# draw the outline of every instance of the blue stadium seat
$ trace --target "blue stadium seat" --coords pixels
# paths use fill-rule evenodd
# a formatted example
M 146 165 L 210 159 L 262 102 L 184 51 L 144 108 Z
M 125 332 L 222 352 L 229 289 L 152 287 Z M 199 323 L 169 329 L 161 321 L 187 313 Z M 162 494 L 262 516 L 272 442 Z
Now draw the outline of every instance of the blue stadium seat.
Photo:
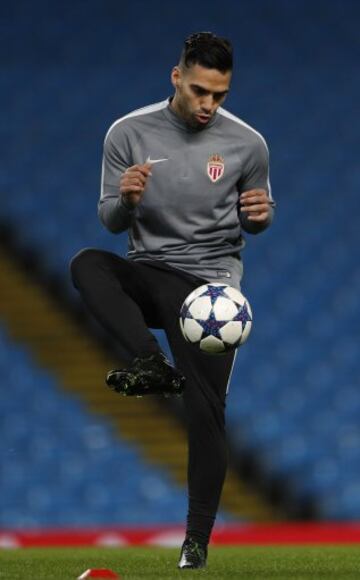
M 9 528 L 32 527 L 47 525 L 103 525 L 157 523 L 179 523 L 183 521 L 186 510 L 186 495 L 184 490 L 177 487 L 165 472 L 146 463 L 137 448 L 118 439 L 109 425 L 88 413 L 80 401 L 65 394 L 60 389 L 55 379 L 35 364 L 25 349 L 15 345 L 0 326 L 0 448 L 0 526 Z

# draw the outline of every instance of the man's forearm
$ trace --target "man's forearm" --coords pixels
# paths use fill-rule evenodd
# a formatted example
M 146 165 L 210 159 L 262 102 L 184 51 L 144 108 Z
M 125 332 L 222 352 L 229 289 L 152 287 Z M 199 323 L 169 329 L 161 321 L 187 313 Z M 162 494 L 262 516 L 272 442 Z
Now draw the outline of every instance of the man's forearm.
M 118 196 L 100 200 L 98 206 L 98 211 L 99 219 L 106 228 L 113 233 L 120 233 L 128 229 L 131 223 L 134 212 L 134 209 L 129 209 L 123 201 L 121 195 Z

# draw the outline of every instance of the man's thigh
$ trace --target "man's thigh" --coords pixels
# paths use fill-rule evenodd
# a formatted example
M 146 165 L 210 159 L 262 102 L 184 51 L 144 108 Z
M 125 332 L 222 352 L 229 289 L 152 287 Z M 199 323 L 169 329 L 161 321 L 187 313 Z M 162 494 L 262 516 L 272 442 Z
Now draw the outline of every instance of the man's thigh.
M 159 328 L 159 322 L 155 317 L 155 306 L 151 298 L 155 294 L 154 289 L 156 286 L 156 280 L 154 276 L 144 276 L 144 271 L 140 264 L 122 257 L 110 252 L 103 251 L 99 253 L 102 268 L 108 268 L 113 274 L 118 281 L 122 289 L 139 307 L 144 317 L 146 324 L 150 327 Z
M 206 283 L 206 281 L 181 271 L 177 270 L 159 262 L 136 262 L 137 269 L 146 287 L 149 304 L 151 304 L 152 316 L 157 325 L 153 328 L 165 328 L 170 318 L 179 324 L 179 315 L 181 307 L 186 297 L 196 288 L 201 285 Z

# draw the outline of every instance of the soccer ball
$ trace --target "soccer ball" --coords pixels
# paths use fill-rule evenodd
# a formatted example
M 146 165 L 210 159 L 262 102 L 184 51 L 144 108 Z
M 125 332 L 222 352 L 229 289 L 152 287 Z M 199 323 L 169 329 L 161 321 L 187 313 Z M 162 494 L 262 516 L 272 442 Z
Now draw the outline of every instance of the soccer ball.
M 196 288 L 185 300 L 180 310 L 180 327 L 185 340 L 198 346 L 201 351 L 210 354 L 221 354 L 233 350 L 244 343 L 248 338 L 252 325 L 252 314 L 250 304 L 240 291 L 228 285 L 219 283 L 209 283 Z

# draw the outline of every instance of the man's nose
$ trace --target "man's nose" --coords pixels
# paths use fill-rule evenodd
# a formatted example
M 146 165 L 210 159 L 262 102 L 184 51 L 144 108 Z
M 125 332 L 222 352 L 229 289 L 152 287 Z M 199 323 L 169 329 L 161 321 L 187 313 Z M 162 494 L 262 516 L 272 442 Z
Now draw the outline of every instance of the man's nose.
M 204 96 L 201 102 L 201 107 L 204 112 L 208 114 L 210 114 L 213 108 L 214 102 L 213 96 L 211 95 L 207 95 L 205 96 Z

